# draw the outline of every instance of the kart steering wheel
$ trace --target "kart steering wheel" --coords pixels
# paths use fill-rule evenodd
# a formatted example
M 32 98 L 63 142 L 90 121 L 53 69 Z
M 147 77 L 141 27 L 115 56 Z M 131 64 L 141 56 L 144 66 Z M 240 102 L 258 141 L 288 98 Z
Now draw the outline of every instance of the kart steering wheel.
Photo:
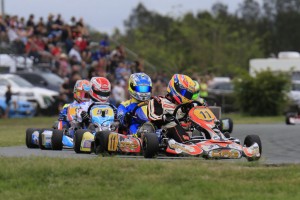
M 196 100 L 183 104 L 178 105 L 175 109 L 173 113 L 174 120 L 176 124 L 180 125 L 180 123 L 179 119 L 176 118 L 178 110 L 183 107 L 186 107 L 187 108 L 186 112 L 183 118 L 181 119 L 185 119 L 187 116 L 190 109 L 188 109 L 190 106 L 194 107 L 194 103 L 198 106 L 202 106 L 202 105 L 199 101 L 195 101 Z

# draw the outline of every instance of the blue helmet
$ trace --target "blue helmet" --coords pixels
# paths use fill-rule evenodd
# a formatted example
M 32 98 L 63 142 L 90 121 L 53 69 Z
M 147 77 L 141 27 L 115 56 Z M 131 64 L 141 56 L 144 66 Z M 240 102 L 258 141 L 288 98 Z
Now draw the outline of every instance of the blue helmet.
M 151 96 L 152 84 L 151 78 L 146 74 L 144 73 L 135 73 L 131 75 L 128 81 L 128 90 L 131 97 L 139 101 L 144 101 L 149 100 Z

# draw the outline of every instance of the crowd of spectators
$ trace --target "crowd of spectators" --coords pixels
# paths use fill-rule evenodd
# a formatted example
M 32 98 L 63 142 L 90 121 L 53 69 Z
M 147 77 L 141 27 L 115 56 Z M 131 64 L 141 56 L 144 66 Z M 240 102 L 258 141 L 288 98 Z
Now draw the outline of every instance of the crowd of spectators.
M 45 21 L 42 16 L 38 19 L 32 14 L 27 18 L 7 15 L 4 17 L 0 16 L 0 37 L 1 45 L 9 44 L 10 47 L 15 50 L 16 54 L 21 54 L 32 58 L 35 64 L 48 63 L 51 71 L 64 79 L 60 93 L 60 97 L 61 105 L 66 102 L 70 102 L 73 97 L 72 92 L 75 82 L 79 79 L 89 79 L 95 76 L 100 76 L 107 77 L 113 85 L 112 96 L 113 103 L 117 104 L 128 98 L 127 87 L 127 80 L 132 73 L 139 72 L 144 72 L 144 63 L 141 58 L 130 62 L 127 58 L 126 51 L 122 45 L 112 46 L 108 36 L 104 36 L 101 41 L 94 42 L 90 41 L 89 31 L 84 22 L 83 18 L 78 18 L 72 17 L 69 21 L 65 21 L 60 14 L 55 15 L 49 14 Z M 166 89 L 167 77 L 165 73 L 156 73 L 150 75 L 153 81 L 153 95 L 161 95 L 165 93 Z

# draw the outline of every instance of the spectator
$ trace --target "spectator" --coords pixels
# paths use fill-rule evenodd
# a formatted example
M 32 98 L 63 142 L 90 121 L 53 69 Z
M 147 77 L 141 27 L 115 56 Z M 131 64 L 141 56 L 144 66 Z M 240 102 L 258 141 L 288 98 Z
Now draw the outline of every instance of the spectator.
M 33 27 L 31 28 L 35 27 L 34 19 L 34 15 L 32 14 L 30 14 L 29 18 L 26 24 L 27 27 Z
M 118 106 L 121 102 L 126 100 L 125 91 L 124 87 L 125 83 L 126 82 L 122 81 L 117 80 L 115 85 L 113 87 L 112 92 L 112 96 L 115 102 L 116 106 Z
M 78 63 L 79 61 L 79 64 L 82 60 L 80 52 L 80 48 L 79 46 L 75 44 L 71 50 L 70 49 L 69 56 L 71 58 L 75 58 Z

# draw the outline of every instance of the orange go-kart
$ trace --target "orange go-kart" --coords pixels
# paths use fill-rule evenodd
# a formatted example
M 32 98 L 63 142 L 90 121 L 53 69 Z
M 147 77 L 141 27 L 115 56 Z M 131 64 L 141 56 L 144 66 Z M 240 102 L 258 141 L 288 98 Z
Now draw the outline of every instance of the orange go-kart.
M 199 156 L 208 159 L 238 159 L 242 157 L 246 157 L 248 161 L 258 160 L 261 156 L 262 148 L 260 139 L 258 135 L 247 135 L 244 141 L 244 145 L 241 145 L 239 139 L 231 137 L 228 132 L 224 133 L 219 129 L 220 123 L 218 120 L 208 107 L 202 106 L 196 101 L 191 102 L 191 103 L 179 105 L 173 112 L 174 119 L 177 124 L 182 123 L 176 118 L 178 109 L 185 107 L 185 108 L 189 108 L 184 120 L 185 120 L 187 133 L 190 135 L 190 139 L 183 143 L 179 143 L 172 139 L 167 138 L 162 135 L 162 139 L 161 144 L 165 144 L 166 148 L 166 153 L 173 155 L 182 155 Z

